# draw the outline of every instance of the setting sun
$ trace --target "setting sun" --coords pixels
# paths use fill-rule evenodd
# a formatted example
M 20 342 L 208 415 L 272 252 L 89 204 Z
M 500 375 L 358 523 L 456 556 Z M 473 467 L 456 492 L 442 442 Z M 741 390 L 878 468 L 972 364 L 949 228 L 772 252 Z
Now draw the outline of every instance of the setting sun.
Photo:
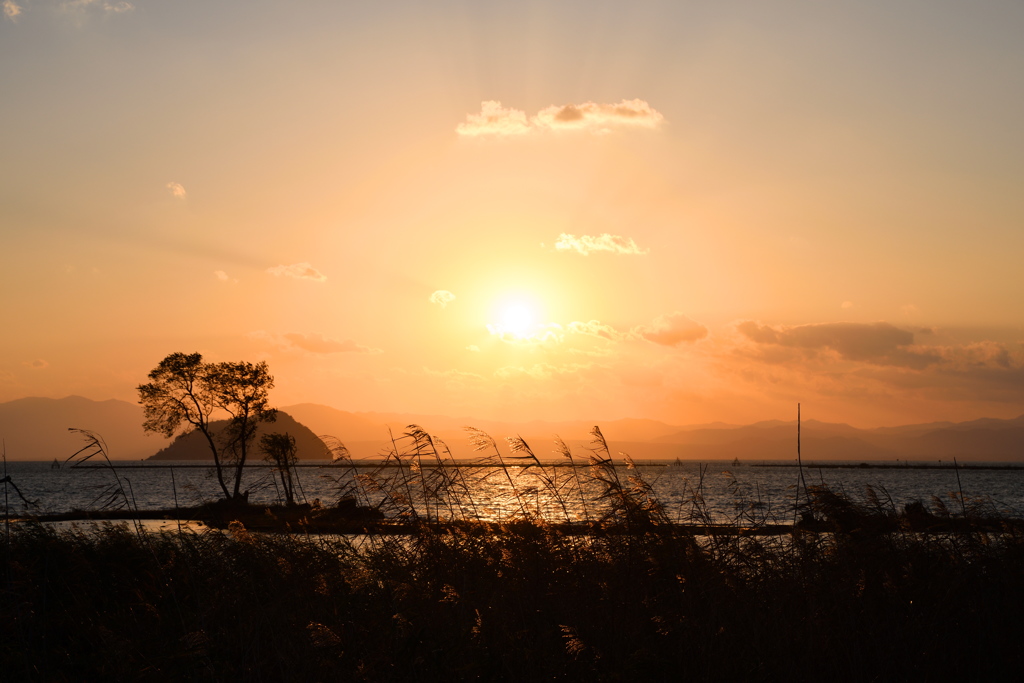
M 501 309 L 497 325 L 501 331 L 512 334 L 518 337 L 527 337 L 535 327 L 537 323 L 536 315 L 533 309 L 528 303 L 517 302 L 506 305 Z

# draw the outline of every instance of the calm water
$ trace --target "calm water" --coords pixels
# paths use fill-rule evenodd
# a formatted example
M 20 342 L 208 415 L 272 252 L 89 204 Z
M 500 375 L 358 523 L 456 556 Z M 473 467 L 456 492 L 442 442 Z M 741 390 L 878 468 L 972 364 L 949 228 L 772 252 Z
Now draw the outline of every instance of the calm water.
M 307 466 L 297 468 L 301 499 L 333 504 L 343 490 L 361 484 L 368 503 L 380 503 L 385 494 L 366 490 L 369 475 L 386 490 L 407 494 L 420 511 L 457 508 L 464 516 L 498 520 L 523 510 L 556 520 L 575 519 L 600 513 L 599 488 L 590 481 L 587 468 L 511 468 L 508 473 L 494 466 L 450 469 L 459 486 L 425 498 L 423 493 L 437 477 L 437 471 L 426 467 L 422 473 L 398 468 L 369 468 L 347 469 Z M 717 523 L 749 519 L 768 522 L 791 520 L 799 473 L 794 467 L 711 462 L 666 466 L 640 465 L 634 473 L 623 466 L 617 470 L 624 483 L 630 475 L 639 474 L 674 518 L 680 521 L 695 519 L 695 495 L 703 499 L 705 509 Z M 48 462 L 11 462 L 7 464 L 9 476 L 26 497 L 39 505 L 29 509 L 10 487 L 6 492 L 6 507 L 12 514 L 61 512 L 102 507 L 111 498 L 120 503 L 113 472 L 106 468 L 51 468 Z M 807 468 L 803 471 L 808 485 L 824 483 L 863 502 L 870 486 L 884 503 L 898 506 L 920 499 L 930 506 L 935 495 L 954 511 L 959 511 L 957 473 L 949 469 L 847 468 Z M 217 499 L 220 493 L 211 467 L 119 467 L 116 471 L 127 494 L 138 509 L 173 509 Z M 964 498 L 1018 517 L 1024 517 L 1024 469 L 982 469 L 973 467 L 959 471 Z M 281 500 L 270 468 L 247 468 L 242 488 L 251 490 L 250 501 L 271 504 Z M 553 486 L 562 493 L 554 496 Z

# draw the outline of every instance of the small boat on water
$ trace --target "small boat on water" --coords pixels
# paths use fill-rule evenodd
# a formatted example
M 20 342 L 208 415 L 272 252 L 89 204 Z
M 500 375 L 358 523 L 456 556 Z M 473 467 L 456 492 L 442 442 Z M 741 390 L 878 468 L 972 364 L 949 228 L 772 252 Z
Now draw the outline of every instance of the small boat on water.
M 55 458 L 51 464 L 51 469 L 60 469 L 61 465 L 59 461 Z

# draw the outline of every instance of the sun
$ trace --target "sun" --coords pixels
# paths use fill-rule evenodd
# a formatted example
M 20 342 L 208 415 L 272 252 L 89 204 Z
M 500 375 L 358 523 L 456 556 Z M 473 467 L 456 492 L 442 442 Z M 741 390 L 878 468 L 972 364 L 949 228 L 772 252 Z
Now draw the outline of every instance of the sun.
M 500 335 L 505 335 L 519 339 L 527 338 L 536 331 L 539 324 L 538 308 L 534 302 L 520 298 L 507 299 L 496 306 L 493 316 L 494 323 L 488 326 L 492 333 Z
M 536 324 L 536 317 L 534 312 L 531 307 L 523 303 L 514 303 L 506 306 L 502 311 L 500 318 L 500 326 L 505 330 L 521 337 L 527 336 Z

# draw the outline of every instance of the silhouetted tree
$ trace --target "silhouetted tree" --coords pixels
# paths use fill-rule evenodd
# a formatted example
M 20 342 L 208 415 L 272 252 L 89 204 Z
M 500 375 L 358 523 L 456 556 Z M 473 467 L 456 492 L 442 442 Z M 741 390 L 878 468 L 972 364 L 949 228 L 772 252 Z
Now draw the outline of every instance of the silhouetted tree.
M 269 391 L 274 385 L 266 363 L 232 362 L 204 363 L 200 354 L 173 353 L 167 356 L 149 375 L 150 382 L 139 386 L 139 401 L 144 407 L 144 429 L 171 437 L 184 425 L 203 434 L 211 450 L 218 482 L 226 499 L 238 500 L 247 498 L 248 492 L 240 493 L 241 480 L 249 448 L 260 422 L 273 422 L 277 411 L 267 407 Z M 227 416 L 227 427 L 217 435 L 211 430 L 212 417 Z M 229 466 L 234 467 L 233 486 L 229 491 L 223 470 Z
M 294 504 L 294 486 L 292 474 L 292 468 L 297 462 L 297 450 L 295 438 L 287 433 L 269 433 L 262 435 L 260 445 L 265 455 L 265 459 L 275 464 L 280 477 L 285 497 L 286 504 L 290 506 Z

